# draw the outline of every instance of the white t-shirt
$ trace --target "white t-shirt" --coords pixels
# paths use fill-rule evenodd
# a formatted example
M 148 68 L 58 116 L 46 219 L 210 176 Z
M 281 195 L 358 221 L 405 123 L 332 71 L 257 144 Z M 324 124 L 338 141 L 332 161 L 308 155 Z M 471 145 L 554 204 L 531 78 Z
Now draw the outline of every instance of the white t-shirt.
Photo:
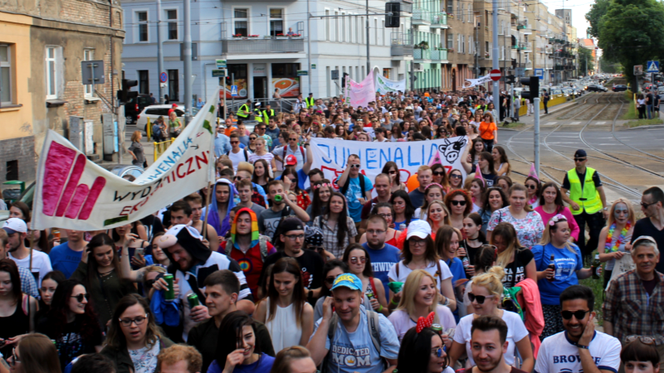
M 43 252 L 37 250 L 33 250 L 32 271 L 34 276 L 38 275 L 37 287 L 41 287 L 41 283 L 44 276 L 48 273 L 52 271 L 52 267 L 49 255 Z M 30 265 L 30 255 L 26 256 L 25 258 L 20 260 L 15 258 L 9 252 L 9 257 L 19 266 L 29 269 Z
M 509 341 L 507 351 L 504 353 L 505 361 L 508 365 L 514 365 L 516 342 L 528 337 L 528 332 L 524 324 L 519 315 L 513 312 L 503 310 L 502 320 L 506 323 L 508 328 L 507 341 Z M 475 317 L 474 313 L 461 318 L 456 329 L 454 337 L 454 341 L 460 344 L 465 344 L 470 366 L 475 365 L 472 355 L 472 351 L 470 345 L 472 322 Z
M 228 154 L 229 159 L 233 162 L 233 167 L 234 171 L 237 171 L 238 164 L 241 162 L 249 162 L 249 156 L 251 153 L 249 150 L 243 149 L 241 148 L 239 152 L 234 154 L 232 148 L 231 150 Z M 246 150 L 246 159 L 245 156 L 245 150 Z
M 388 318 L 393 325 L 401 342 L 407 331 L 416 325 L 416 322 L 412 320 L 408 313 L 404 310 L 397 310 L 391 314 Z M 436 308 L 436 313 L 439 319 L 439 323 L 443 329 L 443 333 L 445 333 L 450 329 L 456 329 L 456 324 L 454 316 L 452 312 L 448 307 L 438 304 Z
M 449 278 L 452 278 L 452 274 L 449 268 L 445 262 L 439 259 L 438 266 L 436 262 L 431 262 L 425 270 L 433 276 L 442 292 L 442 284 L 440 284 L 440 280 L 445 280 Z M 402 260 L 392 266 L 388 273 L 388 278 L 398 282 L 402 282 L 405 284 L 408 275 L 413 271 L 404 264 Z M 398 276 L 397 273 L 397 265 L 398 267 Z M 438 272 L 440 267 L 440 273 Z
M 568 339 L 565 330 L 544 339 L 538 353 L 535 371 L 539 373 L 554 372 L 564 372 L 569 373 L 582 372 L 583 370 L 579 355 L 579 350 L 574 343 Z M 614 372 L 618 371 L 620 363 L 620 359 L 621 345 L 618 339 L 602 332 L 595 331 L 595 334 L 589 345 L 589 351 L 594 360 L 597 367 L 601 370 L 608 370 Z

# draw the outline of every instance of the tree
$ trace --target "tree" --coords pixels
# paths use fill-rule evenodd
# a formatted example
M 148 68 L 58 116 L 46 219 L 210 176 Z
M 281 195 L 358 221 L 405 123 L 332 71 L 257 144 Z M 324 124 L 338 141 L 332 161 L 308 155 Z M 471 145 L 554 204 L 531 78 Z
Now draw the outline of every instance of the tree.
M 578 50 L 578 76 L 587 75 L 586 72 L 592 72 L 595 68 L 594 63 L 592 55 L 592 50 L 583 47 L 579 47 Z
M 599 24 L 599 47 L 603 49 L 604 55 L 608 60 L 619 62 L 625 69 L 626 77 L 633 87 L 637 86 L 633 71 L 633 66 L 643 64 L 648 60 L 654 60 L 664 52 L 664 5 L 654 0 L 611 0 L 605 15 L 601 17 Z
M 601 72 L 606 73 L 613 74 L 618 73 L 623 71 L 622 67 L 617 63 L 616 62 L 607 60 L 606 58 L 602 56 L 599 61 L 600 68 Z
M 599 38 L 599 31 L 601 19 L 606 13 L 610 2 L 610 0 L 595 0 L 595 4 L 591 5 L 591 9 L 585 16 L 589 23 L 590 23 L 590 27 L 587 29 L 587 33 L 592 37 Z

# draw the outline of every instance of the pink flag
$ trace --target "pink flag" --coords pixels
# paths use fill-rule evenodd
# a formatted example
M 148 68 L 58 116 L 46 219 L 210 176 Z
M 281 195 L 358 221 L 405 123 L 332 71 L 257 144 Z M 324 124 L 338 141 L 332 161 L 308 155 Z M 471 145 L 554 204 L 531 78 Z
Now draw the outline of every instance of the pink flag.
M 367 76 L 362 82 L 358 83 L 350 79 L 349 82 L 349 91 L 350 103 L 352 107 L 356 108 L 360 106 L 367 107 L 369 102 L 375 101 L 375 90 L 374 83 L 373 74 L 371 71 Z
M 535 167 L 533 163 L 531 163 L 531 167 L 528 176 L 531 177 L 532 177 L 539 181 L 539 178 L 536 172 L 536 171 Z
M 436 151 L 433 158 L 431 160 L 428 165 L 430 167 L 431 167 L 437 164 L 442 164 L 439 154 L 439 151 Z
M 485 185 L 486 187 L 486 182 L 483 178 L 479 165 L 476 165 L 476 169 L 474 178 L 477 179 L 481 180 L 484 186 Z

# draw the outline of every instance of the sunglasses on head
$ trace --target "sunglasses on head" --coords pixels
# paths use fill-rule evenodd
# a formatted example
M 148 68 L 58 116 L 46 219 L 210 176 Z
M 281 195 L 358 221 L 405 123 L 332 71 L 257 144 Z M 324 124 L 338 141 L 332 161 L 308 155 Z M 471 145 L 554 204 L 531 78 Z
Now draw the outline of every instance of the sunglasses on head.
M 578 310 L 573 312 L 571 311 L 561 311 L 561 314 L 564 320 L 569 320 L 574 316 L 577 320 L 581 320 L 584 319 L 587 313 L 591 311 L 588 310 Z
M 476 301 L 479 305 L 484 304 L 484 303 L 486 299 L 495 297 L 495 295 L 490 295 L 486 296 L 476 295 L 472 293 L 468 293 L 468 296 L 471 303 L 474 301 Z
M 636 340 L 638 340 L 642 343 L 648 345 L 652 345 L 656 344 L 656 340 L 654 338 L 650 337 L 635 335 L 632 335 L 625 337 L 625 344 L 630 343 Z
M 452 205 L 457 206 L 464 206 L 466 205 L 466 201 L 465 200 L 461 201 L 452 200 L 451 203 Z

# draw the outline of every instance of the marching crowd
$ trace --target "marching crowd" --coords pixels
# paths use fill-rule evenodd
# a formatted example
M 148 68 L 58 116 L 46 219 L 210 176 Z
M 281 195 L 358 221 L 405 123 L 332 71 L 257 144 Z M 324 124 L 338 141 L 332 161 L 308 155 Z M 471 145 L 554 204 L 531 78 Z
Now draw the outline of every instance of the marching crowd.
M 589 155 L 581 148 L 574 153 L 574 164 L 560 185 L 542 182 L 533 172 L 519 183 L 498 140 L 496 119 L 505 113 L 492 107 L 490 95 L 469 89 L 461 94 L 386 95 L 359 111 L 336 100 L 329 102 L 307 98 L 292 113 L 256 112 L 258 123 L 251 133 L 244 127 L 251 114 L 248 106 L 218 125 L 215 143 L 217 180 L 213 187 L 190 195 L 141 220 L 108 230 L 87 232 L 65 229 L 31 230 L 31 208 L 20 202 L 14 203 L 0 233 L 0 372 L 97 372 L 104 373 L 201 372 L 350 373 L 461 372 L 467 373 L 658 372 L 664 344 L 664 265 L 657 249 L 664 246 L 664 193 L 658 186 L 646 189 L 640 202 L 644 218 L 637 220 L 630 200 L 607 202 L 599 173 L 588 165 Z M 313 165 L 311 137 L 364 141 L 421 141 L 461 136 L 471 141 L 461 156 L 461 169 L 450 169 L 439 163 L 420 166 L 415 176 L 404 178 L 398 163 L 388 162 L 373 180 L 363 174 L 359 155 L 348 156 L 342 173 L 332 181 Z M 579 280 L 593 277 L 601 291 L 579 284 Z

